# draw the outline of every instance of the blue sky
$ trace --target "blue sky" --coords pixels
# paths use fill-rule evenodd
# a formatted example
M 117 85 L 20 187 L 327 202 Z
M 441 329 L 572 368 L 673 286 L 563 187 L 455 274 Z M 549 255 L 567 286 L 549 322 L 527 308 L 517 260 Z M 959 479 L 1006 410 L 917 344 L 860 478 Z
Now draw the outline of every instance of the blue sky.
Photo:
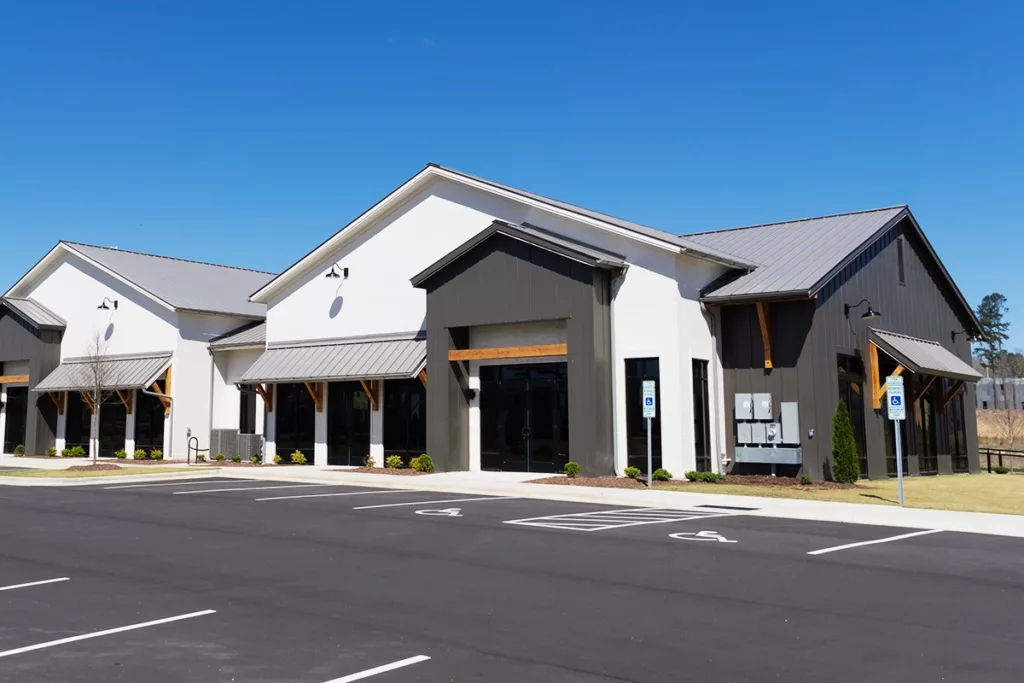
M 1024 165 L 1022 3 L 872 2 L 845 3 L 429 2 L 64 2 L 0 2 L 0 288 L 9 286 L 60 238 L 280 271 L 431 161 L 674 232 L 688 232 L 908 203 L 972 305 L 994 290 L 1010 298 L 1013 348 L 1024 345 L 1024 288 L 1015 263 L 1024 246 Z

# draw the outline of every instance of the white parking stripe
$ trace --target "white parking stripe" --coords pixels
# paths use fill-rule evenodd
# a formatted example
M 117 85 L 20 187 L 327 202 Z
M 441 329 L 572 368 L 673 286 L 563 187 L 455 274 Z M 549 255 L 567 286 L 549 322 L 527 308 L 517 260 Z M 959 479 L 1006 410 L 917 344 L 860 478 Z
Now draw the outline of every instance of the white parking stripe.
M 366 678 L 407 666 L 429 660 L 428 656 L 421 655 L 413 657 L 370 669 L 326 682 L 327 683 L 348 683 Z
M 580 531 L 601 531 L 635 526 L 667 523 L 730 516 L 736 516 L 736 513 L 722 513 L 701 511 L 649 508 L 632 508 L 628 509 L 593 511 L 505 521 L 506 524 Z
M 352 509 L 359 510 L 390 507 L 445 503 L 499 500 L 517 499 L 520 497 L 512 496 L 502 496 L 500 497 L 482 497 L 453 499 L 406 502 L 393 504 L 385 504 L 355 507 Z
M 338 486 L 335 484 L 292 484 L 294 485 L 271 486 L 209 489 L 184 491 L 174 492 L 174 495 L 191 495 L 198 494 L 237 491 L 268 490 L 319 487 L 327 487 Z
M 941 529 L 933 529 L 874 540 L 854 543 L 813 551 L 806 553 L 809 555 L 819 555 L 852 548 L 896 541 L 914 537 L 938 533 L 945 531 Z
M 124 489 L 150 487 L 173 486 L 190 485 L 214 483 L 230 483 L 226 481 L 216 482 L 209 482 L 205 477 L 197 477 L 193 479 L 171 482 L 165 482 L 146 484 L 122 485 L 104 487 L 104 490 Z M 238 483 L 248 483 L 249 480 L 238 480 Z
M 281 496 L 261 498 L 254 499 L 257 501 L 287 500 L 311 498 L 331 497 L 361 495 L 376 494 L 399 493 L 408 493 L 417 492 L 416 490 L 406 489 L 383 489 L 379 490 L 361 491 L 355 492 L 329 493 L 287 496 Z
M 216 613 L 215 610 L 204 610 L 202 611 L 146 622 L 90 633 L 79 635 L 6 651 L 0 653 L 0 658 L 6 657 L 74 642 L 164 624 Z
M 71 580 L 67 577 L 62 577 L 53 579 L 6 586 L 0 587 L 0 591 L 4 591 L 42 585 Z

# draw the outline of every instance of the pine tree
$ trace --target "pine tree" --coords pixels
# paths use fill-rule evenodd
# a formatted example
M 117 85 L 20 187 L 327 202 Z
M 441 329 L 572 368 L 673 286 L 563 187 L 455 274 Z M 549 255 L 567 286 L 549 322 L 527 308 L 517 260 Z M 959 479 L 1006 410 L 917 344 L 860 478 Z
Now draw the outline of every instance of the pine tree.
M 853 428 L 848 410 L 844 401 L 840 398 L 833 420 L 832 448 L 833 454 L 833 473 L 836 481 L 844 483 L 856 483 L 860 476 L 860 469 Z

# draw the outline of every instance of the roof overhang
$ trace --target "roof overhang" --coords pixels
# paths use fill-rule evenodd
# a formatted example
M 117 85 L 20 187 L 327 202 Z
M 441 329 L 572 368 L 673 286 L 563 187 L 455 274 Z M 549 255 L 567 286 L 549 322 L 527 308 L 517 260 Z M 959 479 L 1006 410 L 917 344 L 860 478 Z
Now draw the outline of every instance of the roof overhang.
M 337 381 L 414 378 L 426 367 L 426 340 L 423 335 L 411 336 L 366 337 L 291 344 L 268 348 L 238 380 L 239 384 L 265 384 L 316 381 Z
M 982 376 L 974 368 L 937 342 L 881 330 L 869 328 L 869 341 L 904 367 L 916 374 L 923 374 L 973 382 L 980 380 Z
M 110 391 L 121 389 L 139 389 L 151 386 L 169 366 L 172 356 L 171 352 L 149 354 L 105 356 L 94 362 L 91 358 L 69 358 L 63 362 L 33 388 L 36 392 L 86 391 L 93 390 L 98 379 L 102 391 Z

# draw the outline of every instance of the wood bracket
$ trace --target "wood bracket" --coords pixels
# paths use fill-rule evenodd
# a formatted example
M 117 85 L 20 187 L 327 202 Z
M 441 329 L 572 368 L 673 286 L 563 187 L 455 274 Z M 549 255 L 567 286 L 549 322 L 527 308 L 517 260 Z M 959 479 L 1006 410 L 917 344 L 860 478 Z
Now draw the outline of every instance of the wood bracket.
M 378 401 L 378 396 L 380 380 L 367 380 L 359 379 L 360 382 L 370 401 L 372 411 L 377 411 L 379 406 Z
M 64 415 L 64 392 L 48 392 L 48 395 L 57 408 L 58 415 Z
M 123 392 L 119 389 L 114 390 L 125 407 L 127 414 L 132 414 L 133 410 L 133 390 L 127 390 Z
M 886 384 L 881 381 L 879 369 L 878 356 L 878 349 L 873 343 L 869 343 L 869 355 L 870 371 L 872 394 L 872 407 L 877 410 L 881 408 L 881 399 L 886 393 Z M 898 365 L 890 376 L 900 376 L 905 370 L 904 366 Z
M 91 412 L 95 412 L 96 407 L 91 398 L 86 392 L 82 391 L 83 392 L 79 392 L 81 396 L 84 401 L 89 407 Z
M 303 382 L 315 404 L 317 413 L 323 412 L 323 383 L 317 382 Z
M 910 396 L 909 405 L 913 406 L 929 389 L 937 378 L 935 375 L 929 376 L 928 380 Z
M 764 365 L 765 369 L 773 369 L 770 320 L 770 308 L 768 303 L 761 302 L 757 302 L 756 305 L 764 351 Z
M 426 368 L 420 371 L 418 376 L 423 386 L 426 387 L 427 385 L 427 375 Z
M 965 385 L 965 381 L 961 380 L 956 382 L 947 394 L 940 399 L 940 407 L 943 411 Z
M 268 384 L 265 388 L 262 384 L 256 384 L 255 386 L 257 391 L 263 400 L 268 412 L 273 412 L 273 386 Z

